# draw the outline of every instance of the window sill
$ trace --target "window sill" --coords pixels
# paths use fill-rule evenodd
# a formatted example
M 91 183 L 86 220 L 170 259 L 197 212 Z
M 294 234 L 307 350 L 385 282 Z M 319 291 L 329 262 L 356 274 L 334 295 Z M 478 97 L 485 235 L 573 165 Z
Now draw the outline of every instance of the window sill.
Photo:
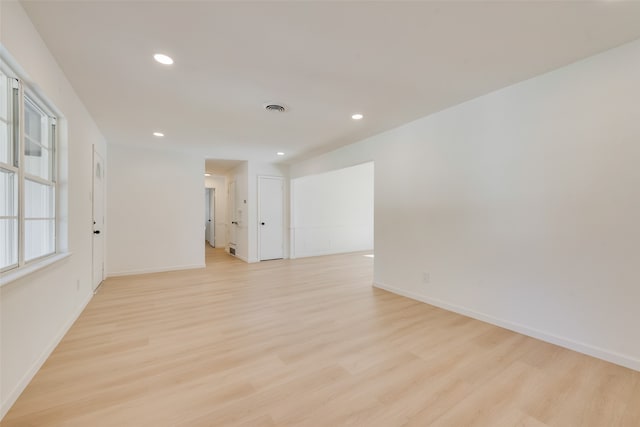
M 3 273 L 0 273 L 0 287 L 1 287 L 42 269 L 54 264 L 70 256 L 72 252 L 66 252 L 64 253 L 55 254 L 32 264 L 27 265 L 21 268 Z

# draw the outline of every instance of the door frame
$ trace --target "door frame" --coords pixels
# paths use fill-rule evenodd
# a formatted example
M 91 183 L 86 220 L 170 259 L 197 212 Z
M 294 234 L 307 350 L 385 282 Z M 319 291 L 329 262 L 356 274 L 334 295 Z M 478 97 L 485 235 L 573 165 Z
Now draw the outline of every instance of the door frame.
M 282 185 L 282 255 L 282 259 L 285 259 L 285 236 L 286 238 L 285 227 L 286 223 L 285 216 L 286 211 L 284 177 L 279 176 L 259 175 L 257 178 L 258 181 L 257 186 L 257 216 L 256 221 L 257 233 L 257 255 L 258 261 L 262 261 L 261 246 L 261 229 L 260 225 L 261 219 L 261 198 L 262 194 L 261 187 L 261 179 L 273 179 L 281 181 Z

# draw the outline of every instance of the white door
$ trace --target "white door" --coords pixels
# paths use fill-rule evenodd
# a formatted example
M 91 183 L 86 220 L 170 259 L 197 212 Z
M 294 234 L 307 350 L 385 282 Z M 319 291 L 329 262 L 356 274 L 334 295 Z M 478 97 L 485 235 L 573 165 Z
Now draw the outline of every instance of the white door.
M 235 181 L 231 181 L 228 186 L 228 204 L 229 216 L 231 224 L 229 224 L 229 247 L 235 250 L 237 242 L 237 234 L 238 218 L 237 213 L 236 200 Z
M 209 189 L 209 208 L 208 210 L 209 214 L 208 223 L 208 234 L 207 239 L 211 247 L 215 247 L 215 189 Z
M 93 156 L 93 189 L 92 194 L 93 226 L 92 265 L 92 284 L 94 291 L 104 279 L 104 175 L 105 177 L 104 163 L 102 157 L 96 152 L 94 147 Z
M 259 251 L 259 260 L 264 260 L 281 259 L 284 255 L 284 190 L 284 182 L 282 178 L 278 177 L 259 177 L 258 186 L 258 216 L 259 220 L 258 229 Z

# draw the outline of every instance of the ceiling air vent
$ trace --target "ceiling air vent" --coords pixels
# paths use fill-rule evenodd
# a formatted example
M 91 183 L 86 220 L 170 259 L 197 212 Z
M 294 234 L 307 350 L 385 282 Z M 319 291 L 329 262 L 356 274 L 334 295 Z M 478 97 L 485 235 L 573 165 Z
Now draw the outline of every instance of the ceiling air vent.
M 267 110 L 271 111 L 280 112 L 285 112 L 285 110 L 286 110 L 284 106 L 277 104 L 266 104 L 264 108 Z

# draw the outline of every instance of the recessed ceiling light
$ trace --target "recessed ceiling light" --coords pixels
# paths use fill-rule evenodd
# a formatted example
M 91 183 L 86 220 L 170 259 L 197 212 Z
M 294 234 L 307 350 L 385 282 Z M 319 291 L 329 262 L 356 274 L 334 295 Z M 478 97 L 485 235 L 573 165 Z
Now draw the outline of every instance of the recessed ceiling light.
M 357 113 L 352 115 L 352 119 L 357 120 L 361 120 L 363 117 L 363 115 L 359 113 Z
M 163 54 L 157 53 L 158 54 L 154 54 L 154 59 L 158 62 L 164 65 L 171 65 L 175 62 L 174 61 L 171 57 L 168 56 Z
M 283 156 L 286 154 L 283 152 L 277 152 L 276 154 L 279 156 Z
M 153 135 L 157 137 L 163 137 L 164 135 L 163 133 L 159 132 L 153 132 Z
M 212 175 L 209 173 L 206 173 L 203 175 L 208 177 Z

